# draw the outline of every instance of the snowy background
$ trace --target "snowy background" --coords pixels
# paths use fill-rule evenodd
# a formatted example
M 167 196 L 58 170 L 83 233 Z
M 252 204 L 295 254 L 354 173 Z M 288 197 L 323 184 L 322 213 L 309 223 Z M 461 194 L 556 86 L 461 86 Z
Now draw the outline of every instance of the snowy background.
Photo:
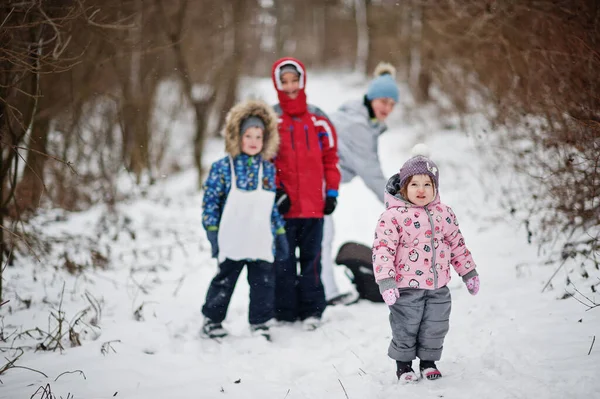
M 403 99 L 387 122 L 391 129 L 380 139 L 380 154 L 385 175 L 393 175 L 406 159 L 413 144 L 426 142 L 440 168 L 440 192 L 442 200 L 453 207 L 468 245 L 478 265 L 482 283 L 480 294 L 472 297 L 455 273 L 450 284 L 453 300 L 451 327 L 439 367 L 445 378 L 402 387 L 396 383 L 394 362 L 386 356 L 391 334 L 385 305 L 361 301 L 357 305 L 329 307 L 325 313 L 323 327 L 307 333 L 298 325 L 274 328 L 272 343 L 250 335 L 247 322 L 248 287 L 243 273 L 239 281 L 224 325 L 233 334 L 219 342 L 198 337 L 202 319 L 200 311 L 208 285 L 217 268 L 201 225 L 201 193 L 196 188 L 197 175 L 193 169 L 161 178 L 157 185 L 137 190 L 132 199 L 109 210 L 104 204 L 85 212 L 42 211 L 31 226 L 55 243 L 52 250 L 27 264 L 5 269 L 6 303 L 1 309 L 6 361 L 19 356 L 13 367 L 0 375 L 0 398 L 61 398 L 307 398 L 481 398 L 593 398 L 600 392 L 598 373 L 600 345 L 592 346 L 600 326 L 600 309 L 590 309 L 598 298 L 560 299 L 566 291 L 559 283 L 541 293 L 554 269 L 546 265 L 534 245 L 527 243 L 526 232 L 499 206 L 501 193 L 479 137 L 477 124 L 467 132 L 448 128 L 431 113 L 407 114 L 408 99 Z M 335 248 L 350 240 L 370 245 L 375 223 L 382 207 L 360 180 L 341 187 L 339 204 L 334 216 L 336 227 Z M 366 85 L 353 75 L 310 75 L 307 86 L 309 101 L 330 113 L 346 100 L 361 97 Z M 274 104 L 276 97 L 269 79 L 245 79 L 241 97 L 260 97 Z M 205 165 L 223 156 L 223 141 L 215 139 L 207 144 Z M 105 267 L 86 268 L 84 273 L 68 274 L 62 266 L 91 264 L 89 247 L 98 251 L 94 263 Z M 193 127 L 184 120 L 175 121 L 181 148 L 186 148 Z M 64 319 L 60 351 L 34 351 L 37 345 L 56 346 L 58 319 Z M 351 286 L 341 267 L 337 267 L 338 284 L 347 289 Z M 72 339 L 83 345 L 70 347 L 69 325 Z M 508 168 L 500 178 L 512 178 Z M 560 271 L 554 282 L 565 280 Z

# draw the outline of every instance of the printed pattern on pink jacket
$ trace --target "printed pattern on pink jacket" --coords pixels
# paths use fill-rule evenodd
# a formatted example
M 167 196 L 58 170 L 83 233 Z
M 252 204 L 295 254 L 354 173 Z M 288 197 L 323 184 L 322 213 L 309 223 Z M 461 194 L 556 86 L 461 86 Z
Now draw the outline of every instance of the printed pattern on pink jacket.
M 476 267 L 470 252 L 465 245 L 464 239 L 460 231 L 456 217 L 451 208 L 440 202 L 439 195 L 429 204 L 424 207 L 415 205 L 392 195 L 386 191 L 385 196 L 386 209 L 379 218 L 375 233 L 373 248 L 373 266 L 376 282 L 386 279 L 394 279 L 398 288 L 438 289 L 448 284 L 451 278 L 450 268 L 451 264 L 460 276 L 464 276 Z

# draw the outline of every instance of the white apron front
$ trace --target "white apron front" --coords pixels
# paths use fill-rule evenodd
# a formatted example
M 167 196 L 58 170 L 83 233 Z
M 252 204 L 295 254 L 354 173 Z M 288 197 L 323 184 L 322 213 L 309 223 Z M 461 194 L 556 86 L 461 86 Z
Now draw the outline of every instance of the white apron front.
M 219 250 L 218 259 L 220 264 L 227 258 L 233 260 L 255 259 L 270 262 L 274 262 L 273 249 L 273 235 L 271 225 L 271 219 L 276 193 L 263 189 L 263 166 L 261 161 L 258 174 L 258 187 L 252 191 L 241 190 L 237 186 L 233 160 L 229 156 L 231 171 L 231 187 L 221 217 L 218 233 L 218 242 Z

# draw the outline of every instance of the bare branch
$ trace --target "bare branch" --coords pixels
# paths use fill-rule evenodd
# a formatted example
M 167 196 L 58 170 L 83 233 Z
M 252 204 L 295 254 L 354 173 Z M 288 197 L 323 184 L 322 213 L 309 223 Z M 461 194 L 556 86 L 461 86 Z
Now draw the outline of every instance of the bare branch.
M 100 12 L 100 9 L 96 9 L 89 17 L 85 17 L 86 23 L 92 26 L 104 29 L 121 30 L 127 30 L 135 28 L 135 24 L 126 24 L 128 25 L 120 24 L 114 24 L 96 23 L 93 19 L 98 12 Z M 86 13 L 86 12 L 82 3 L 81 0 L 77 0 L 85 16 Z

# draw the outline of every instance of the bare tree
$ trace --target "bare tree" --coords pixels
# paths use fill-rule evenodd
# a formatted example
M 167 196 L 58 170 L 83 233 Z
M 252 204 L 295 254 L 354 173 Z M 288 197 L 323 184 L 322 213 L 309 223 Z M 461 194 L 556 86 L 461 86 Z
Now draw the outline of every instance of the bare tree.
M 202 157 L 210 108 L 216 97 L 216 91 L 213 87 L 209 87 L 199 95 L 194 96 L 194 85 L 189 70 L 188 63 L 181 45 L 183 32 L 185 25 L 185 18 L 188 13 L 188 8 L 189 4 L 187 0 L 183 0 L 179 3 L 175 12 L 174 23 L 169 22 L 168 14 L 162 0 L 155 0 L 161 14 L 164 18 L 164 22 L 161 25 L 164 31 L 171 44 L 174 55 L 178 73 L 177 75 L 182 84 L 185 96 L 194 109 L 196 119 L 196 123 L 194 139 L 194 159 L 195 165 L 198 171 L 198 184 L 201 188 L 202 180 Z
M 222 69 L 221 78 L 217 90 L 221 93 L 218 104 L 219 122 L 220 120 L 218 131 L 222 130 L 225 122 L 225 117 L 230 108 L 235 104 L 237 100 L 238 86 L 242 73 L 245 60 L 245 36 L 249 21 L 249 16 L 253 14 L 251 11 L 255 5 L 249 1 L 243 0 L 228 0 L 222 2 L 226 23 L 226 40 L 225 47 L 227 51 Z
M 457 110 L 462 112 L 483 111 L 495 127 L 504 126 L 509 128 L 501 140 L 504 156 L 508 156 L 518 171 L 529 180 L 525 193 L 513 187 L 507 192 L 513 212 L 521 214 L 530 231 L 530 238 L 551 249 L 559 241 L 557 259 L 574 259 L 591 269 L 599 269 L 600 185 L 599 151 L 600 147 L 600 101 L 597 94 L 600 78 L 597 72 L 600 67 L 600 3 L 588 0 L 558 3 L 549 0 L 526 4 L 507 2 L 441 2 L 429 10 L 427 19 L 434 34 L 429 46 L 434 52 L 432 80 L 451 98 Z M 470 101 L 475 94 L 479 102 Z
M 369 56 L 369 28 L 367 22 L 367 4 L 368 0 L 355 0 L 354 5 L 356 17 L 357 35 L 357 49 L 355 67 L 355 71 L 365 76 L 367 69 L 367 64 Z
M 13 252 L 7 246 L 5 231 L 13 238 L 18 234 L 5 222 L 8 215 L 14 220 L 19 220 L 22 211 L 31 207 L 35 207 L 40 198 L 43 185 L 42 177 L 46 155 L 46 145 L 49 122 L 48 116 L 43 116 L 44 104 L 41 100 L 45 94 L 42 83 L 44 76 L 48 74 L 65 72 L 74 66 L 78 59 L 66 56 L 66 51 L 71 40 L 70 30 L 74 22 L 84 18 L 83 1 L 76 4 L 66 0 L 55 2 L 51 5 L 35 1 L 10 1 L 0 7 L 0 18 L 2 25 L 0 32 L 0 42 L 4 43 L 0 50 L 0 131 L 0 140 L 2 147 L 0 154 L 0 263 L 0 298 L 2 297 L 1 271 L 4 266 L 4 255 Z M 17 187 L 19 166 L 19 162 L 25 162 L 22 182 Z M 23 145 L 29 132 L 29 147 Z
M 428 4 L 422 4 L 420 8 L 420 27 L 419 50 L 419 68 L 416 92 L 416 99 L 420 102 L 428 102 L 430 99 L 429 92 L 432 81 L 433 56 L 434 52 L 433 47 L 433 32 L 430 27 L 429 17 L 430 13 L 429 8 L 432 6 Z

